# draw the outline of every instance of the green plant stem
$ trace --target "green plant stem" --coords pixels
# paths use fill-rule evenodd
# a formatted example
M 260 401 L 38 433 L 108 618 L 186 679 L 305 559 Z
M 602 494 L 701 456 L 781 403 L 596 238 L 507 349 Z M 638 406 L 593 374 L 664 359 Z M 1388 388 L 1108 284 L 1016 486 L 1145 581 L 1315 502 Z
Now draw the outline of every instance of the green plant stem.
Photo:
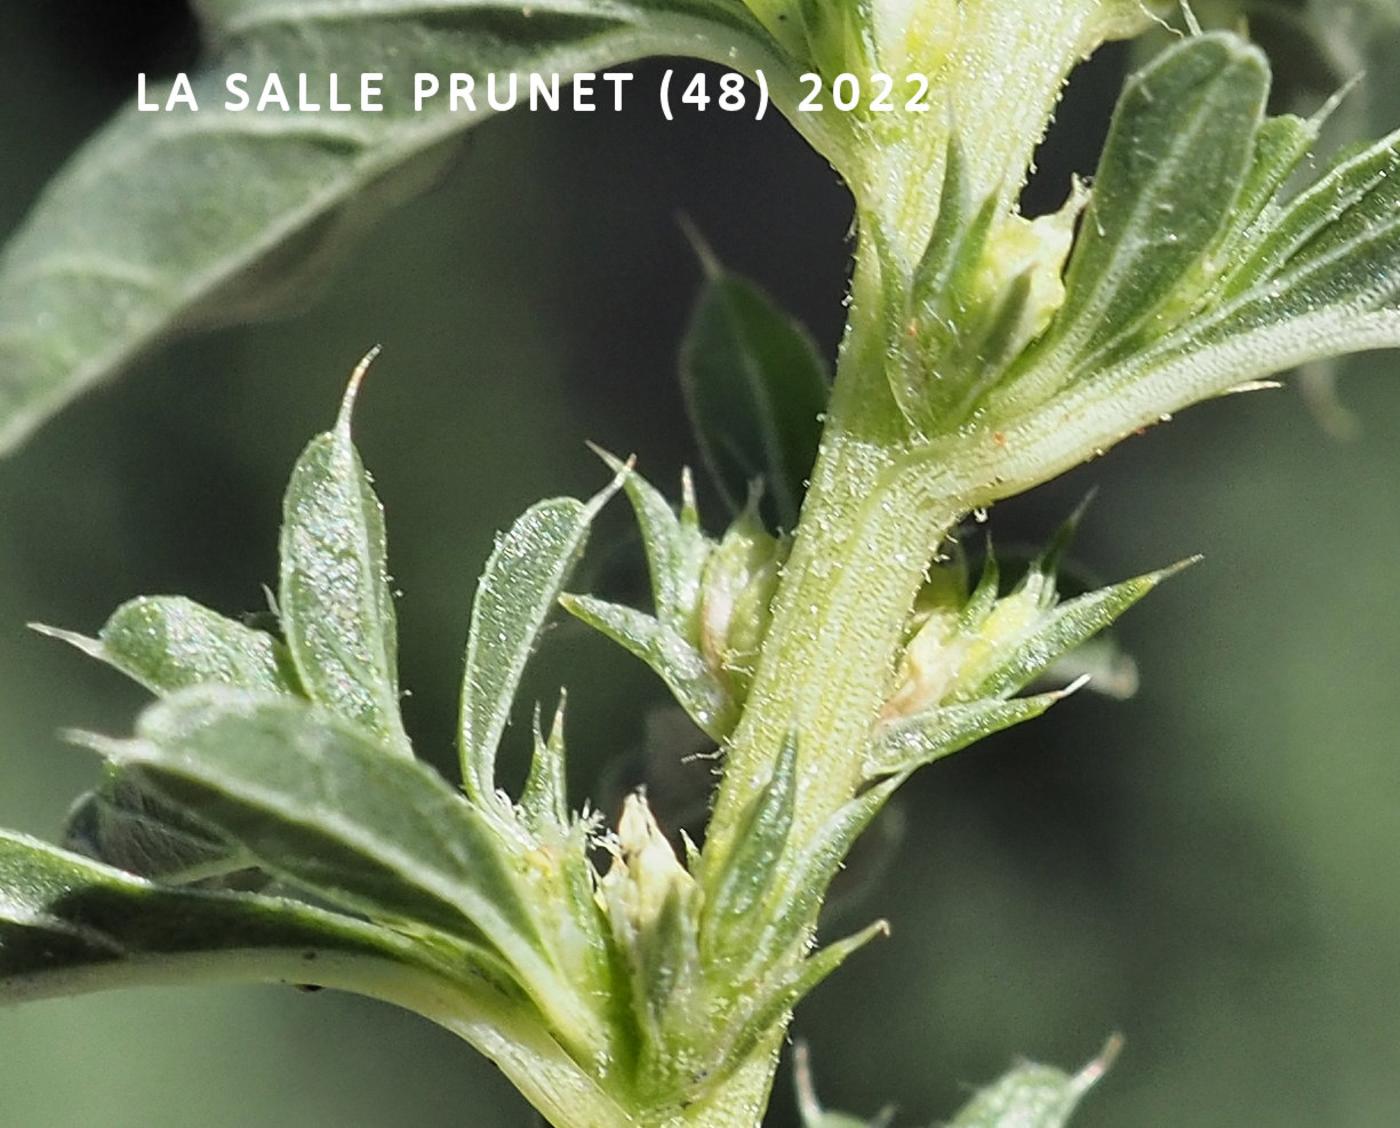
M 862 253 L 858 259 L 850 314 L 819 458 L 775 604 L 775 613 L 746 710 L 727 753 L 725 774 L 708 834 L 708 849 L 724 855 L 743 810 L 765 781 L 789 731 L 798 735 L 799 783 L 793 842 L 808 843 L 828 816 L 861 785 L 864 747 L 886 696 L 908 613 L 936 546 L 967 509 L 949 474 L 906 458 L 907 432 L 888 388 L 886 337 L 879 313 L 880 295 L 874 254 Z

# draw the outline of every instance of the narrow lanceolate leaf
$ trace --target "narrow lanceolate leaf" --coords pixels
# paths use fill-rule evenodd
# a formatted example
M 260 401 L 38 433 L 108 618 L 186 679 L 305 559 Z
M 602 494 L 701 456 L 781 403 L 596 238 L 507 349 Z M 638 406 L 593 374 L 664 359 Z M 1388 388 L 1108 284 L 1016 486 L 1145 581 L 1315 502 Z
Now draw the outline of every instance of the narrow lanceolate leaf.
M 990 1086 L 980 1091 L 956 1116 L 948 1128 L 1063 1128 L 1085 1095 L 1110 1067 L 1119 1050 L 1120 1039 L 1114 1038 L 1100 1056 L 1077 1074 L 1070 1075 L 1052 1067 L 1029 1063 L 1016 1067 Z
M 653 617 L 632 608 L 581 595 L 564 595 L 560 604 L 573 615 L 615 641 L 650 666 L 665 683 L 675 698 L 700 728 L 717 741 L 725 740 L 737 721 L 738 709 L 725 685 L 707 664 L 699 650 L 670 628 Z
M 544 501 L 530 508 L 497 543 L 478 585 L 471 618 L 461 699 L 460 742 L 463 776 L 468 793 L 479 802 L 495 797 L 495 760 L 527 660 L 584 547 L 592 519 L 620 484 L 618 480 L 587 503 L 569 497 Z
M 750 938 L 764 915 L 754 911 L 775 882 L 792 824 L 797 782 L 797 742 L 795 734 L 789 734 L 776 761 L 771 779 L 759 793 L 738 832 L 733 849 L 719 859 L 720 868 L 707 895 L 702 923 L 704 943 L 723 957 L 739 951 L 752 952 Z
M 1269 70 L 1261 53 L 1232 35 L 1205 35 L 1182 41 L 1130 81 L 1119 104 L 1094 181 L 1093 194 L 1066 276 L 1066 300 L 1051 334 L 1054 357 L 1084 357 L 1137 328 L 1195 267 L 1225 228 L 1250 165 L 1256 132 L 1262 122 L 1269 85 Z
M 370 734 L 298 701 L 218 689 L 194 689 L 173 696 L 147 710 L 130 742 L 88 738 L 96 749 L 238 843 L 265 871 L 347 908 L 389 922 L 431 926 L 490 951 L 503 961 L 569 1040 L 587 1037 L 587 1017 L 576 1013 L 571 992 L 557 984 L 528 909 L 485 817 L 427 766 L 388 755 Z
M 755 945 L 749 968 L 771 966 L 781 957 L 806 948 L 831 883 L 858 837 L 866 830 L 904 779 L 898 776 L 873 786 L 838 809 L 819 830 L 813 841 L 793 863 L 789 872 L 769 898 L 766 922 Z
M 735 1046 L 736 1056 L 746 1053 L 782 1017 L 833 973 L 852 955 L 878 937 L 889 936 L 889 923 L 880 919 L 857 933 L 826 945 L 798 963 L 773 983 L 766 984 L 744 1027 L 742 1039 Z
M 297 694 L 297 679 L 285 647 L 269 633 L 244 626 L 183 597 L 142 597 L 126 603 L 112 615 L 96 640 L 45 627 L 37 627 L 41 632 L 67 641 L 124 673 L 153 692 L 163 694 L 196 685 L 217 684 L 246 689 Z
M 455 152 L 452 140 L 490 114 L 484 76 L 518 75 L 521 100 L 528 96 L 526 76 L 594 72 L 649 54 L 697 54 L 745 71 L 763 67 L 777 95 L 792 86 L 787 61 L 741 5 L 697 0 L 542 0 L 525 5 L 494 0 L 442 0 L 428 5 L 395 0 L 207 0 L 200 5 L 210 49 L 202 70 L 191 78 L 199 112 L 141 113 L 132 88 L 130 106 L 75 157 L 44 195 L 0 259 L 0 450 L 11 447 L 62 405 L 170 330 L 219 322 L 241 322 L 272 307 L 299 300 L 345 253 L 354 235 L 390 206 L 426 187 Z M 340 100 L 359 105 L 359 74 L 382 73 L 382 112 L 330 113 L 329 90 L 313 82 L 311 93 L 321 112 L 299 110 L 294 75 L 340 72 Z M 269 73 L 292 84 L 290 109 L 256 110 Z M 242 112 L 225 109 L 227 77 L 246 73 L 253 107 Z M 450 105 L 447 76 L 461 71 L 476 80 L 474 104 Z M 414 107 L 415 74 L 443 75 L 439 96 Z M 819 115 L 800 115 L 799 128 L 821 130 Z M 147 96 L 163 104 L 168 88 L 152 88 Z
M 826 369 L 809 335 L 753 285 L 720 269 L 706 256 L 707 276 L 682 347 L 681 378 L 688 411 L 705 461 L 728 505 L 736 515 L 744 509 L 752 482 L 763 480 L 765 517 L 780 529 L 793 530 L 815 457 L 828 395 Z
M 387 751 L 411 759 L 412 750 L 400 718 L 395 611 L 387 571 L 384 514 L 351 438 L 351 413 L 371 353 L 352 376 L 335 429 L 314 439 L 299 459 L 286 490 L 281 538 L 280 605 L 287 642 L 303 686 L 312 700 L 377 737 Z
M 532 728 L 533 752 L 529 773 L 521 795 L 519 806 L 527 821 L 537 832 L 547 827 L 560 831 L 565 830 L 569 822 L 566 776 L 566 751 L 564 731 L 565 699 L 562 694 L 547 736 L 542 732 L 538 705 L 535 711 Z
M 993 734 L 1039 716 L 1067 695 L 1070 690 L 1044 693 L 1030 697 L 1008 700 L 986 700 L 943 706 L 892 724 L 880 731 L 867 754 L 866 772 L 870 779 L 907 773 L 957 752 Z
M 1238 297 L 1272 280 L 1274 296 L 1297 289 L 1297 282 L 1319 267 L 1353 271 L 1361 278 L 1368 266 L 1374 266 L 1376 251 L 1393 246 L 1400 192 L 1395 180 L 1400 176 L 1400 135 L 1393 135 L 1331 168 L 1315 184 L 1269 216 L 1267 226 L 1260 224 L 1249 256 L 1232 271 L 1225 292 L 1227 297 Z M 1319 295 L 1331 293 L 1319 287 Z
M 683 476 L 683 502 L 679 515 L 659 491 L 634 470 L 607 452 L 598 450 L 607 465 L 622 477 L 625 491 L 635 513 L 647 560 L 657 618 L 689 639 L 699 634 L 698 614 L 702 575 L 713 546 L 700 527 L 689 474 Z
M 957 704 L 970 703 L 978 699 L 1006 696 L 1019 690 L 1053 663 L 1105 629 L 1163 581 L 1197 561 L 1193 558 L 1172 567 L 1147 574 L 1083 595 L 1053 607 L 1024 639 L 1008 649 L 975 685 L 970 685 L 957 693 Z
M 350 986 L 350 961 L 425 966 L 423 950 L 393 933 L 353 919 L 287 900 L 252 895 L 171 890 L 12 832 L 0 831 L 0 1004 L 123 986 L 202 977 L 316 983 L 331 978 L 336 986 Z

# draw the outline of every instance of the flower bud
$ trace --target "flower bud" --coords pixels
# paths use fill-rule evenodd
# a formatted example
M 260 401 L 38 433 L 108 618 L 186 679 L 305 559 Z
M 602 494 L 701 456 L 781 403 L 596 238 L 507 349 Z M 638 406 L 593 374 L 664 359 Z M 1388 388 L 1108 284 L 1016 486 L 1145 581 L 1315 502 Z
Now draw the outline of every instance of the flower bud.
M 708 665 L 727 680 L 740 698 L 746 695 L 771 618 L 771 605 L 787 546 L 766 531 L 759 520 L 756 505 L 751 503 L 726 533 L 707 561 L 702 580 L 698 645 Z
M 635 792 L 625 800 L 613 848 L 613 864 L 599 883 L 600 896 L 619 936 L 643 934 L 655 924 L 673 893 L 687 897 L 695 887 L 694 880 L 677 858 L 673 849 L 657 824 L 644 796 Z

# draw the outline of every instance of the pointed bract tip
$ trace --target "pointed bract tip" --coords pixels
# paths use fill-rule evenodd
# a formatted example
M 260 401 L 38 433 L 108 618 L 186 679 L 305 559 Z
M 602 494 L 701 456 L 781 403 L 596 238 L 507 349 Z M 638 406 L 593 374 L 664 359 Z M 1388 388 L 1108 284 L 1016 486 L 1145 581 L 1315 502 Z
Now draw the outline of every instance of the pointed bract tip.
M 1053 693 L 1053 699 L 1057 702 L 1065 699 L 1073 695 L 1086 686 L 1092 681 L 1092 676 L 1086 673 L 1077 678 L 1064 688 Z
M 359 391 L 368 372 L 382 351 L 382 345 L 376 344 L 364 355 L 351 373 L 342 401 L 337 421 L 337 429 L 348 434 L 355 404 Z
M 1321 128 L 1349 97 L 1368 78 L 1366 70 L 1361 70 L 1348 78 L 1306 122 L 1317 132 Z
M 118 753 L 125 742 L 80 729 L 70 728 L 60 730 L 58 735 L 65 743 L 94 752 L 110 760 L 118 760 Z
M 103 659 L 104 653 L 101 641 L 78 633 L 36 622 L 28 622 L 27 628 L 45 637 L 61 641 L 95 658 Z
M 1115 1032 L 1108 1039 L 1098 1055 L 1080 1070 L 1073 1079 L 1073 1086 L 1077 1092 L 1082 1093 L 1086 1091 L 1099 1081 L 1113 1066 L 1123 1050 L 1125 1039 L 1121 1033 Z

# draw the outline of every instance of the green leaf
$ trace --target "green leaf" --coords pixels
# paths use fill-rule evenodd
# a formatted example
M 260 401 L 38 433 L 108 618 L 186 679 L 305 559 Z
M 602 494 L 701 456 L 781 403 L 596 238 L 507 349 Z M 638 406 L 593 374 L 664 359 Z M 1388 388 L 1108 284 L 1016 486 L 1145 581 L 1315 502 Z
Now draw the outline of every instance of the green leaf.
M 1367 267 L 1373 265 L 1375 252 L 1383 248 L 1393 252 L 1400 188 L 1394 181 L 1400 174 L 1400 135 L 1393 135 L 1330 168 L 1316 183 L 1271 216 L 1273 222 L 1257 236 L 1250 256 L 1231 273 L 1224 295 L 1228 298 L 1258 290 L 1267 281 L 1274 296 L 1312 291 L 1327 295 L 1335 304 L 1339 295 L 1315 281 L 1304 290 L 1298 290 L 1297 281 L 1324 266 L 1360 281 Z M 1296 298 L 1283 304 L 1286 314 L 1308 312 Z M 1355 285 L 1352 292 L 1361 292 L 1361 285 Z
M 293 901 L 253 895 L 167 889 L 11 831 L 0 832 L 0 1004 L 128 985 L 215 977 L 276 982 L 325 982 L 328 974 L 335 985 L 351 987 L 350 965 L 366 961 L 428 967 L 422 948 L 386 930 Z
M 810 336 L 754 285 L 721 269 L 706 252 L 701 252 L 707 278 L 693 313 L 681 351 L 681 381 L 687 408 L 705 462 L 728 506 L 736 516 L 745 507 L 751 484 L 758 478 L 765 484 L 764 515 L 773 526 L 793 530 L 816 456 L 828 394 L 826 369 Z
M 595 447 L 598 454 L 620 476 L 636 517 L 647 560 L 657 618 L 685 638 L 692 639 L 699 635 L 699 610 L 703 572 L 714 546 L 700 527 L 691 480 L 687 471 L 682 478 L 682 505 L 679 515 L 662 494 L 631 467 L 605 451 Z
M 464 783 L 473 800 L 491 803 L 496 795 L 495 760 L 527 660 L 584 547 L 592 520 L 622 482 L 620 477 L 586 504 L 570 497 L 543 501 L 529 509 L 498 542 L 479 581 L 471 617 L 462 690 L 459 739 Z
M 819 828 L 810 845 L 795 859 L 770 897 L 762 915 L 763 926 L 757 933 L 749 969 L 768 966 L 796 950 L 805 950 L 831 883 L 857 839 L 868 827 L 906 777 L 900 776 L 877 784 L 844 804 Z
M 663 680 L 675 698 L 700 728 L 717 741 L 725 739 L 737 721 L 738 709 L 727 688 L 705 661 L 700 651 L 671 628 L 641 611 L 587 596 L 570 594 L 560 598 L 561 605 L 573 615 L 615 641 L 644 662 Z
M 768 783 L 761 789 L 740 824 L 733 848 L 720 857 L 720 870 L 709 883 L 702 921 L 702 943 L 723 957 L 752 952 L 750 940 L 755 925 L 765 921 L 765 914 L 755 911 L 777 879 L 793 820 L 797 783 L 797 738 L 791 732 L 785 741 Z
M 829 943 L 781 974 L 776 981 L 765 985 L 734 1046 L 736 1057 L 746 1054 L 768 1030 L 799 1002 L 814 990 L 852 955 L 878 937 L 889 936 L 889 923 L 880 919 L 854 935 Z
M 1134 330 L 1164 302 L 1213 245 L 1227 225 L 1250 166 L 1256 133 L 1262 122 L 1269 85 L 1268 66 L 1259 51 L 1233 35 L 1208 34 L 1183 40 L 1130 80 L 1119 103 L 1094 182 L 1092 198 L 1067 269 L 1065 302 L 1052 331 L 1054 356 L 1083 358 Z
M 538 831 L 544 827 L 567 828 L 569 821 L 567 795 L 564 723 L 566 698 L 562 693 L 547 738 L 541 730 L 539 707 L 535 709 L 532 726 L 534 749 L 529 773 L 518 805 L 528 823 Z
M 41 633 L 66 641 L 132 678 L 153 692 L 163 694 L 198 685 L 218 685 L 293 695 L 299 692 L 296 674 L 285 646 L 268 634 L 242 625 L 179 596 L 130 600 L 113 614 L 96 639 L 37 625 Z M 109 769 L 99 787 L 81 798 L 67 817 L 65 844 L 86 855 L 137 874 L 176 884 L 214 879 L 243 870 L 251 861 L 216 831 L 119 770 Z
M 1004 650 L 980 679 L 957 692 L 954 703 L 961 704 L 984 698 L 1006 696 L 1019 690 L 1057 661 L 1109 626 L 1159 584 L 1197 561 L 1193 558 L 1168 568 L 1146 574 L 1078 597 L 1055 606 L 1023 637 Z M 1044 707 L 1054 703 L 1055 695 L 1044 695 L 1050 697 Z
M 130 601 L 113 613 L 96 640 L 36 624 L 39 632 L 66 641 L 130 677 L 154 693 L 163 694 L 196 685 L 219 684 L 237 688 L 299 694 L 296 674 L 284 645 L 268 633 L 244 626 L 183 597 L 144 597 Z
M 371 352 L 352 375 L 335 429 L 312 440 L 298 461 L 286 491 L 281 538 L 280 608 L 288 645 L 302 682 L 311 699 L 379 738 L 387 751 L 409 759 L 414 754 L 400 719 L 395 611 L 387 573 L 384 514 L 351 439 L 351 414 L 360 383 L 375 354 Z
M 956 1116 L 948 1128 L 1063 1128 L 1087 1092 L 1106 1072 L 1119 1051 L 1121 1040 L 1116 1038 L 1109 1042 L 1102 1054 L 1077 1074 L 1072 1076 L 1052 1067 L 1029 1063 L 1016 1067 L 992 1085 L 980 1091 Z
M 551 966 L 515 875 L 486 818 L 427 766 L 389 755 L 368 733 L 297 701 L 220 689 L 192 689 L 167 699 L 144 712 L 133 741 L 86 738 L 99 752 L 241 845 L 265 871 L 341 906 L 402 927 L 430 926 L 485 950 L 504 963 L 571 1045 L 588 1045 L 592 1022 Z
M 544 0 L 526 6 L 489 0 L 447 0 L 427 6 L 394 0 L 205 0 L 201 7 L 210 48 L 202 69 L 191 77 L 200 112 L 142 113 L 130 106 L 76 156 L 48 189 L 0 258 L 0 450 L 11 448 L 53 412 L 173 329 L 244 322 L 270 308 L 302 300 L 315 281 L 344 256 L 353 237 L 388 208 L 428 186 L 457 151 L 453 139 L 489 115 L 483 76 L 592 72 L 647 55 L 696 54 L 748 72 L 763 67 L 779 103 L 799 98 L 786 58 L 742 6 L 713 0 Z M 227 75 L 244 72 L 255 101 L 268 74 L 326 73 L 328 59 L 342 78 L 341 98 L 358 104 L 358 74 L 383 73 L 383 113 L 331 114 L 326 90 L 313 91 L 324 112 L 225 111 Z M 466 72 L 477 81 L 475 110 L 450 110 L 446 90 L 419 113 L 413 107 L 414 74 Z M 827 129 L 817 115 L 799 115 L 799 128 L 814 134 Z
M 881 731 L 867 754 L 866 771 L 870 778 L 907 773 L 957 752 L 995 733 L 1037 717 L 1079 687 L 1077 683 L 1069 689 L 1010 700 L 982 700 L 964 704 L 945 705 L 889 725 Z

